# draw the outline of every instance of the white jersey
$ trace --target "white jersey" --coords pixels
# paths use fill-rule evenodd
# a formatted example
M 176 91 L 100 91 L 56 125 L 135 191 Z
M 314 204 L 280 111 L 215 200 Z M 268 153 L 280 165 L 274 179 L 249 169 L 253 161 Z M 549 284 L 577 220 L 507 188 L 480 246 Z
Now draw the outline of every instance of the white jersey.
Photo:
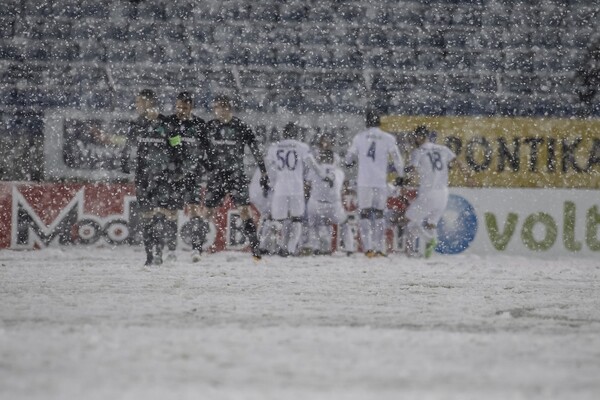
M 273 179 L 272 186 L 273 186 L 274 196 L 304 196 L 304 178 L 306 171 L 306 166 L 316 164 L 310 150 L 308 145 L 299 141 L 290 139 L 286 139 L 272 144 L 268 149 L 265 159 L 269 173 L 269 177 Z
M 419 176 L 419 192 L 433 190 L 440 190 L 448 188 L 449 171 L 448 164 L 457 157 L 448 147 L 429 142 L 426 142 L 411 153 L 410 165 L 414 167 L 417 171 Z
M 333 178 L 333 186 L 332 186 L 320 176 L 314 168 L 309 169 L 307 179 L 311 184 L 310 199 L 313 200 L 324 203 L 341 203 L 341 195 L 345 174 L 340 168 L 333 164 L 321 164 L 322 171 L 329 177 Z
M 387 188 L 387 178 L 389 158 L 391 157 L 395 168 L 399 176 L 404 176 L 404 163 L 397 147 L 395 138 L 390 134 L 385 132 L 378 128 L 374 127 L 366 130 L 355 136 L 346 156 L 346 163 L 350 164 L 354 159 L 358 159 L 358 170 L 357 187 L 383 188 Z
M 254 173 L 251 179 L 249 186 L 249 195 L 251 203 L 254 205 L 261 214 L 266 214 L 270 213 L 270 207 L 272 194 L 272 190 L 267 191 L 266 196 L 260 183 L 260 179 L 262 175 L 259 169 L 257 168 Z

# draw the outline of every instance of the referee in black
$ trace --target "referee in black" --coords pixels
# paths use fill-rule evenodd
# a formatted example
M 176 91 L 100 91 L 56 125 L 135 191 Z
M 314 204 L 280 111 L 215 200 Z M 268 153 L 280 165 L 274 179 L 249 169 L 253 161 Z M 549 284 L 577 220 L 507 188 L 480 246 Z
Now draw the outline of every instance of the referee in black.
M 190 218 L 192 249 L 193 247 L 192 261 L 196 262 L 200 260 L 200 255 L 202 251 L 202 245 L 209 230 L 209 225 L 203 218 L 203 208 L 201 204 L 201 184 L 202 178 L 208 168 L 207 163 L 210 143 L 206 135 L 206 124 L 203 119 L 193 114 L 194 102 L 192 93 L 185 91 L 178 94 L 175 106 L 175 113 L 168 118 L 172 130 L 172 136 L 181 136 L 181 145 L 179 152 L 181 159 L 181 178 L 175 183 L 176 193 L 173 200 L 181 210 L 187 205 Z M 168 259 L 175 259 L 174 253 L 177 243 L 177 221 L 168 221 L 167 243 L 169 250 Z
M 134 180 L 136 197 L 142 219 L 143 231 L 143 240 L 146 253 L 146 260 L 145 265 L 155 265 L 162 264 L 162 257 L 168 223 L 176 220 L 177 214 L 177 206 L 173 199 L 173 184 L 178 178 L 180 167 L 180 158 L 181 138 L 170 128 L 168 118 L 159 113 L 157 95 L 151 89 L 143 89 L 136 97 L 136 109 L 139 117 L 131 122 L 126 138 L 126 142 L 122 155 L 122 168 L 125 173 L 134 172 Z M 136 157 L 131 159 L 134 152 Z
M 205 205 L 207 209 L 207 217 L 211 218 L 214 214 L 214 209 L 220 205 L 227 194 L 231 196 L 235 206 L 239 208 L 243 226 L 243 230 L 249 242 L 252 253 L 255 260 L 261 259 L 257 229 L 251 214 L 249 194 L 249 179 L 245 171 L 244 158 L 245 146 L 248 146 L 262 175 L 260 181 L 264 191 L 269 189 L 269 181 L 261 150 L 255 136 L 250 127 L 233 115 L 232 102 L 230 98 L 224 95 L 214 97 L 212 104 L 213 111 L 216 118 L 208 122 L 206 132 L 210 143 L 209 162 L 212 170 L 208 176 L 205 200 Z

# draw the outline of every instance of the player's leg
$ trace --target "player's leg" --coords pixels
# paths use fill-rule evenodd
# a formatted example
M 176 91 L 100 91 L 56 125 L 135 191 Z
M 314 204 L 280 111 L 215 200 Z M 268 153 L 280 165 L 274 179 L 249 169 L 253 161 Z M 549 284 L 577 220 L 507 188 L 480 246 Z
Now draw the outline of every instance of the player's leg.
M 245 174 L 242 173 L 232 176 L 232 184 L 230 192 L 235 205 L 240 209 L 240 215 L 242 222 L 242 228 L 246 237 L 248 240 L 252 254 L 255 259 L 260 259 L 262 256 L 259 248 L 260 242 L 258 236 L 256 223 L 254 221 L 250 206 L 249 187 L 249 181 Z
M 196 216 L 192 216 L 191 220 L 192 226 L 191 237 L 192 243 L 192 261 L 196 262 L 200 261 L 207 235 L 209 231 L 209 223 L 213 218 L 216 209 L 222 202 L 225 197 L 230 185 L 230 181 L 229 176 L 216 173 L 213 173 L 208 176 L 203 211 Z M 204 213 L 204 218 L 201 217 Z
M 138 204 L 141 217 L 142 231 L 142 237 L 146 258 L 145 264 L 146 266 L 154 264 L 158 259 L 155 255 L 158 238 L 154 225 L 154 215 L 153 190 L 154 188 L 151 181 L 146 179 L 141 179 L 137 177 L 135 183 L 136 195 L 136 199 Z
M 290 218 L 290 233 L 289 240 L 287 244 L 287 250 L 289 254 L 294 255 L 298 253 L 300 241 L 302 237 L 302 231 L 304 219 L 305 208 L 306 206 L 304 196 L 289 196 L 288 201 L 288 206 Z
M 374 192 L 373 188 L 363 187 L 358 187 L 357 191 L 359 214 L 359 233 L 362 245 L 363 252 L 370 257 L 374 254 L 372 246 L 372 235 L 373 225 L 372 220 L 373 210 L 372 206 L 373 202 Z
M 331 222 L 337 224 L 338 228 L 338 235 L 340 235 L 342 246 L 343 244 L 342 250 L 346 252 L 349 255 L 355 252 L 356 250 L 354 235 L 352 228 L 349 222 L 349 217 L 340 201 L 340 203 L 335 206 L 335 212 Z
M 376 255 L 379 256 L 386 256 L 386 250 L 385 236 L 386 224 L 384 211 L 387 205 L 387 190 L 374 189 L 373 206 L 373 218 L 372 245 Z
M 427 201 L 426 197 L 423 193 L 419 193 L 417 197 L 410 204 L 406 212 L 406 217 L 408 221 L 406 229 L 406 254 L 410 257 L 418 257 L 424 255 L 425 244 L 424 241 L 427 238 L 423 237 L 423 224 L 427 215 Z
M 431 257 L 437 245 L 437 226 L 446 208 L 448 200 L 448 190 L 437 190 L 430 192 L 427 213 L 422 228 L 425 245 L 424 252 L 424 256 L 427 258 Z

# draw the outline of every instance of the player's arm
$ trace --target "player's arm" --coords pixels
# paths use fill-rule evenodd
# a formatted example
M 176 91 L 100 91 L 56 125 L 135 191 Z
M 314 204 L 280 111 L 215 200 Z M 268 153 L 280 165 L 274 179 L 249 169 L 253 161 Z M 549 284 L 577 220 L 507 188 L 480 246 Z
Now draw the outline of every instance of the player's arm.
M 305 164 L 308 168 L 313 169 L 320 179 L 324 180 L 326 182 L 332 187 L 335 180 L 335 175 L 331 172 L 329 172 L 319 164 L 316 161 L 313 155 L 308 152 L 304 160 Z
M 263 158 L 263 154 L 259 144 L 254 134 L 251 129 L 246 125 L 240 122 L 240 127 L 245 144 L 248 146 L 263 177 L 264 178 L 267 174 L 267 170 Z
M 120 157 L 121 165 L 121 169 L 123 173 L 127 174 L 131 173 L 133 169 L 131 157 L 132 155 L 133 149 L 136 144 L 136 131 L 135 126 L 132 121 L 129 125 L 125 139 L 124 145 L 121 151 Z
M 406 182 L 405 175 L 405 168 L 404 161 L 397 146 L 394 142 L 390 148 L 389 156 L 392 160 L 397 176 L 395 180 L 395 186 L 404 186 Z
M 347 168 L 353 167 L 355 163 L 358 156 L 358 150 L 356 140 L 355 138 L 352 142 L 350 147 L 349 147 L 345 156 L 344 162 Z

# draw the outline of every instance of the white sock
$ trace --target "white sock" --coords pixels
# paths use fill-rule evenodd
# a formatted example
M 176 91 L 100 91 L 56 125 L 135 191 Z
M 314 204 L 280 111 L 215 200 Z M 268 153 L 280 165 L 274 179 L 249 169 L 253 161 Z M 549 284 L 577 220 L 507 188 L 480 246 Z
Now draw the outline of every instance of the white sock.
M 385 253 L 384 249 L 385 249 L 385 218 L 374 218 L 373 241 L 373 246 L 374 250 L 380 252 Z
M 288 240 L 287 245 L 287 249 L 290 254 L 295 254 L 297 250 L 302 234 L 302 222 L 291 222 L 289 242 Z
M 339 230 L 342 236 L 341 236 L 344 246 L 344 251 L 349 252 L 355 252 L 356 250 L 355 245 L 355 241 L 353 236 L 353 232 L 351 226 L 347 222 L 343 224 L 339 225 Z
M 367 251 L 372 250 L 371 236 L 372 228 L 372 224 L 370 219 L 366 218 L 360 218 L 359 223 L 359 231 L 363 249 L 363 253 Z

